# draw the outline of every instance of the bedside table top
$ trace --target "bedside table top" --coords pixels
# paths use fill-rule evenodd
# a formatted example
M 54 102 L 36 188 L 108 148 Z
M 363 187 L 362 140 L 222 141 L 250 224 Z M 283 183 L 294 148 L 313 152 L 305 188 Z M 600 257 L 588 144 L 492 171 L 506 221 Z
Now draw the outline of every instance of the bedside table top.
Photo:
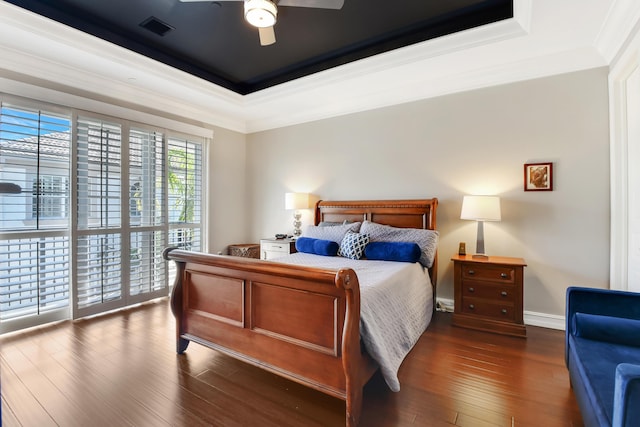
M 523 258 L 506 257 L 498 256 L 490 256 L 487 258 L 475 258 L 471 255 L 462 255 L 454 254 L 451 259 L 453 261 L 459 261 L 476 263 L 483 264 L 494 264 L 511 265 L 526 266 L 527 264 Z
M 272 238 L 266 238 L 260 239 L 261 242 L 280 243 L 288 244 L 293 243 L 297 240 L 296 239 L 290 238 L 277 239 L 274 237 Z

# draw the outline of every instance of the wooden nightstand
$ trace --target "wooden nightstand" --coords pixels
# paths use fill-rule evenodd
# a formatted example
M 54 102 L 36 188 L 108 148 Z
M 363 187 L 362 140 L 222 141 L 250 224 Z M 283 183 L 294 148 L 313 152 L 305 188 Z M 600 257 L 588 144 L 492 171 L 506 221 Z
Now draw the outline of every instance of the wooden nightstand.
M 295 246 L 295 239 L 260 239 L 260 259 L 267 260 L 275 258 L 281 256 L 297 252 Z
M 523 321 L 523 270 L 526 264 L 523 258 L 499 257 L 491 256 L 486 259 L 475 259 L 470 256 L 454 255 L 452 259 L 454 263 L 454 305 L 453 324 L 457 326 L 521 337 L 526 337 L 526 328 Z

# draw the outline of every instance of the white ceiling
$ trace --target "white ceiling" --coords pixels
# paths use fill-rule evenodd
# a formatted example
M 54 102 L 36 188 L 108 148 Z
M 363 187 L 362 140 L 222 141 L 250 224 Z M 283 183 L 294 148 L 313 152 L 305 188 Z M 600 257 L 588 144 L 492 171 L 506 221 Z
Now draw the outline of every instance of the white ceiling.
M 117 103 L 153 114 L 162 112 L 176 119 L 187 118 L 193 124 L 222 127 L 244 133 L 249 133 L 467 90 L 608 65 L 640 17 L 640 3 L 636 0 L 515 0 L 513 19 L 429 41 L 351 63 L 258 92 L 242 96 L 147 58 L 1 1 L 0 10 L 0 91 L 44 97 L 57 95 L 56 102 L 60 102 L 60 92 L 77 95 L 69 104 L 81 98 Z

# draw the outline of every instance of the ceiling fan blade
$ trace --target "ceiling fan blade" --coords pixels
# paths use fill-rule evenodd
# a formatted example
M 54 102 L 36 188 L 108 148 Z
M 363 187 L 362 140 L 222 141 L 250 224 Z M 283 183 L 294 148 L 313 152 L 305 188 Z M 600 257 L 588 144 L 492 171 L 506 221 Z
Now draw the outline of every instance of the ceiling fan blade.
M 276 4 L 279 6 L 283 6 L 304 7 L 311 8 L 334 9 L 342 9 L 345 0 L 281 0 Z
M 258 28 L 260 41 L 261 46 L 267 46 L 276 43 L 274 27 L 272 26 L 270 27 L 266 27 Z

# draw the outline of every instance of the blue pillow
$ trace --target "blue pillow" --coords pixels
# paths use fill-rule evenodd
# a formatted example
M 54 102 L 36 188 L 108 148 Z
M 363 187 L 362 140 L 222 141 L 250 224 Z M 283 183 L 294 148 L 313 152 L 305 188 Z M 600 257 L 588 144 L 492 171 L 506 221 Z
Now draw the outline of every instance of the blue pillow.
M 309 253 L 313 254 L 314 252 L 314 243 L 317 239 L 302 237 L 298 237 L 296 240 L 295 245 L 296 249 L 298 252 Z
M 338 251 L 339 247 L 338 243 L 328 240 L 317 239 L 304 237 L 300 237 L 296 239 L 296 250 L 300 252 L 320 255 L 327 256 L 336 256 Z
M 313 245 L 314 250 L 314 254 L 325 256 L 336 256 L 338 252 L 339 248 L 339 244 L 336 242 L 328 240 L 316 239 Z
M 379 260 L 405 262 L 409 262 L 414 263 L 419 261 L 421 256 L 421 250 L 419 244 L 412 242 L 370 242 L 365 248 L 365 255 L 368 260 Z
M 640 320 L 601 315 L 598 315 L 576 312 L 573 319 L 575 335 L 584 338 L 592 340 L 632 346 L 640 346 Z
M 414 242 L 418 244 L 422 252 L 419 262 L 426 267 L 431 268 L 435 260 L 439 233 L 434 230 L 409 228 L 399 228 L 380 224 L 368 221 L 364 221 L 360 229 L 360 233 L 369 234 L 371 242 Z

